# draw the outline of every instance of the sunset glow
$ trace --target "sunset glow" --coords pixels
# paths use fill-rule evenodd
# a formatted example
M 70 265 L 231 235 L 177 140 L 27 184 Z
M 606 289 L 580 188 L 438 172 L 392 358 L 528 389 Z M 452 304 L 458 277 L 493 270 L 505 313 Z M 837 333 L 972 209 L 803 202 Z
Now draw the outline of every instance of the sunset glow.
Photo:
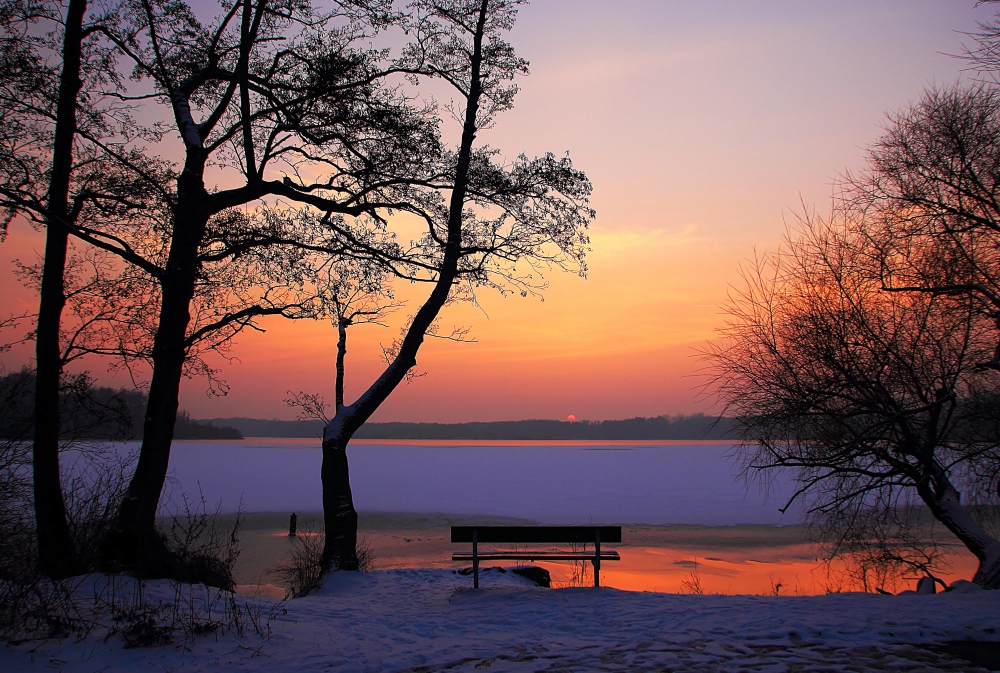
M 539 297 L 502 296 L 485 289 L 477 294 L 478 303 L 448 306 L 440 327 L 469 326 L 475 344 L 429 339 L 419 353 L 418 370 L 427 374 L 396 390 L 372 420 L 448 422 L 534 418 L 605 419 L 712 411 L 712 400 L 704 397 L 697 348 L 712 337 L 722 318 L 719 309 L 742 261 L 774 245 L 801 203 L 824 212 L 835 176 L 861 164 L 865 145 L 877 138 L 885 113 L 917 98 L 925 86 L 969 77 L 957 59 L 965 32 L 991 15 L 991 7 L 939 2 L 803 4 L 784 0 L 750 6 L 709 4 L 544 0 L 523 8 L 510 41 L 531 64 L 531 75 L 521 80 L 515 107 L 480 139 L 507 155 L 567 152 L 592 180 L 597 218 L 592 228 L 587 279 L 554 270 L 546 271 L 547 290 Z M 180 405 L 197 418 L 237 416 L 295 418 L 283 402 L 289 390 L 319 392 L 332 399 L 335 334 L 329 324 L 265 320 L 266 333 L 244 333 L 233 352 L 234 362 L 214 361 L 231 388 L 227 397 L 209 398 L 203 380 L 186 381 Z M 396 295 L 411 302 L 391 317 L 390 327 L 358 326 L 350 331 L 347 396 L 357 396 L 380 373 L 382 344 L 391 343 L 427 288 L 402 285 Z M 40 234 L 15 221 L 0 251 L 5 259 L 28 258 L 42 247 Z M 1 267 L 2 311 L 35 310 L 35 295 L 21 288 L 7 262 Z M 30 362 L 30 348 L 17 348 L 5 358 L 8 371 Z M 106 377 L 102 361 L 83 363 L 104 382 L 125 385 L 127 380 Z
M 1000 316 L 1000 0 L 701 0 L 0 0 L 0 672 L 336 670 L 341 673 L 384 671 L 1000 670 Z
M 601 565 L 601 585 L 621 590 L 728 595 L 771 595 L 800 596 L 865 590 L 862 584 L 843 572 L 846 564 L 839 562 L 829 565 L 818 558 L 822 552 L 814 545 L 797 539 L 804 534 L 802 530 L 771 528 L 772 539 L 762 538 L 757 546 L 748 545 L 741 528 L 717 528 L 628 526 L 623 531 L 623 539 L 629 543 L 616 547 L 621 553 L 622 561 Z M 363 530 L 364 539 L 378 549 L 383 567 L 423 568 L 453 568 L 461 566 L 449 560 L 453 545 L 449 544 L 447 528 L 413 530 Z M 258 558 L 243 571 L 248 582 L 269 564 L 276 564 L 290 544 L 283 532 L 251 530 L 244 541 Z M 555 586 L 588 585 L 592 580 L 590 563 L 534 562 L 549 571 Z M 956 549 L 948 557 L 949 567 L 942 570 L 940 577 L 946 583 L 973 575 L 977 565 L 975 558 L 963 550 Z M 896 591 L 912 588 L 912 582 L 896 581 L 882 589 Z M 247 592 L 258 590 L 255 584 L 247 584 Z M 580 580 L 581 569 L 587 576 Z

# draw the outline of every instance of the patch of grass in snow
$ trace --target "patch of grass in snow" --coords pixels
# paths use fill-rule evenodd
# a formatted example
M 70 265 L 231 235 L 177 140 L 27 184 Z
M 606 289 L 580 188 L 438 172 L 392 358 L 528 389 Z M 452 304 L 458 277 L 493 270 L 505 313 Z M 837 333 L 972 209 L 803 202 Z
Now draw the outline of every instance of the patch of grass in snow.
M 39 568 L 29 489 L 0 490 L 0 642 L 16 643 L 50 638 L 83 637 L 93 633 L 103 634 L 105 639 L 120 638 L 125 647 L 157 646 L 179 639 L 186 641 L 219 631 L 269 638 L 271 621 L 282 607 L 255 597 L 238 596 L 227 589 L 232 588 L 233 566 L 238 555 L 239 513 L 231 525 L 221 524 L 218 514 L 207 513 L 203 497 L 200 507 L 193 507 L 185 497 L 183 515 L 167 520 L 163 534 L 167 549 L 201 581 L 213 576 L 224 589 L 177 581 L 156 581 L 156 591 L 147 591 L 147 581 L 118 574 L 93 574 L 56 580 L 46 577 Z M 110 528 L 125 488 L 126 464 L 110 451 L 87 456 L 93 477 L 72 479 L 64 486 L 74 545 L 85 569 L 96 570 L 100 541 Z M 0 486 L 27 468 L 24 460 L 4 462 L 3 448 L 0 444 Z
M 286 598 L 304 597 L 319 587 L 324 576 L 321 560 L 325 542 L 325 533 L 314 531 L 314 526 L 309 521 L 294 537 L 294 543 L 286 559 L 269 570 L 269 574 L 276 576 L 286 588 Z M 369 572 L 375 568 L 376 556 L 374 549 L 365 538 L 360 538 L 356 551 L 360 572 Z
M 693 568 L 689 575 L 688 579 L 681 582 L 680 589 L 680 593 L 696 595 L 704 595 L 705 592 L 703 587 L 700 573 L 698 569 L 697 559 L 695 559 Z

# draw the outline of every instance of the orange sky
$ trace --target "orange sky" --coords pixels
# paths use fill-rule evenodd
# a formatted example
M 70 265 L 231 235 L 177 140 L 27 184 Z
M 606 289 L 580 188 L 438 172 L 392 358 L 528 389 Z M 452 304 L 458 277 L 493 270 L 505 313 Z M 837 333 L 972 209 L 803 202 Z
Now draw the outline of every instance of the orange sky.
M 722 318 L 719 308 L 742 260 L 775 245 L 800 199 L 824 212 L 835 175 L 861 165 L 864 146 L 876 139 L 885 113 L 918 98 L 925 85 L 950 83 L 962 76 L 962 63 L 946 55 L 961 52 L 962 34 L 992 15 L 990 6 L 976 8 L 973 0 L 856 0 L 838 3 L 621 0 L 538 0 L 523 11 L 510 41 L 532 65 L 513 109 L 482 139 L 509 155 L 567 151 L 594 182 L 594 221 L 588 279 L 553 272 L 544 301 L 481 293 L 482 311 L 468 305 L 448 308 L 441 326 L 472 326 L 476 344 L 430 340 L 417 359 L 427 375 L 397 390 L 374 420 L 449 421 L 549 418 L 601 419 L 711 411 L 711 401 L 699 398 L 696 347 L 712 337 Z M 222 367 L 232 392 L 223 399 L 208 399 L 203 380 L 186 381 L 181 404 L 196 417 L 295 417 L 282 401 L 290 389 L 332 394 L 333 333 L 328 325 L 269 321 L 267 333 L 242 336 L 234 353 L 240 360 Z M 378 372 L 378 342 L 391 343 L 399 329 L 361 326 L 352 329 L 347 392 L 357 394 Z M 39 236 L 17 223 L 0 249 L 5 261 L 41 247 Z M 6 313 L 35 299 L 17 287 L 4 260 L 0 309 Z M 28 361 L 31 353 L 23 349 L 4 356 L 8 371 Z M 100 376 L 104 365 L 94 360 L 88 367 Z

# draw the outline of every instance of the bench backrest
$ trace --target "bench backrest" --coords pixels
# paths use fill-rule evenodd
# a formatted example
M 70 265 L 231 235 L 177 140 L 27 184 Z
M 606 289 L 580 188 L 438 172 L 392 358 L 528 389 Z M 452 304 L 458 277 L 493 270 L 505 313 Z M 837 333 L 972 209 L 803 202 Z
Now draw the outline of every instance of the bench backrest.
M 477 531 L 477 542 L 498 543 L 594 543 L 599 531 L 601 543 L 621 543 L 621 526 L 452 526 L 451 531 L 451 543 L 473 543 L 473 531 Z

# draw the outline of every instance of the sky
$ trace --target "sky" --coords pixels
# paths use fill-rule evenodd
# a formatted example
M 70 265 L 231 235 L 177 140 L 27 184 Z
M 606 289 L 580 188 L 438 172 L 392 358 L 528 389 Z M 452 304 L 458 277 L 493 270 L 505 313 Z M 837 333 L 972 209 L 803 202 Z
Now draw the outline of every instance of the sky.
M 826 212 L 837 176 L 863 167 L 865 147 L 877 139 L 889 113 L 917 100 L 925 88 L 974 78 L 957 55 L 978 21 L 989 21 L 995 9 L 969 0 L 852 0 L 833 2 L 707 0 L 699 3 L 665 0 L 537 0 L 522 10 L 509 40 L 531 66 L 512 109 L 480 138 L 509 156 L 567 152 L 592 181 L 597 217 L 592 226 L 587 278 L 552 271 L 544 299 L 480 292 L 478 305 L 447 307 L 440 325 L 470 327 L 475 344 L 428 339 L 418 357 L 419 378 L 398 388 L 371 420 L 449 422 L 543 418 L 595 420 L 719 411 L 705 390 L 706 372 L 698 354 L 725 319 L 723 305 L 744 261 L 777 245 L 786 227 L 804 207 Z M 216 361 L 231 390 L 225 397 L 209 396 L 204 379 L 184 381 L 180 406 L 196 418 L 229 417 L 296 418 L 284 402 L 290 390 L 333 395 L 335 333 L 328 323 L 265 321 L 265 332 L 242 335 L 229 362 Z M 347 366 L 347 398 L 358 395 L 380 373 L 380 346 L 396 339 L 404 309 L 389 327 L 357 326 L 351 330 Z M 0 315 L 32 307 L 35 298 L 17 286 L 9 261 L 42 249 L 42 238 L 17 222 L 0 248 Z M 30 362 L 30 350 L 21 348 L 3 356 L 7 371 Z M 124 386 L 95 359 L 85 365 L 101 382 Z

